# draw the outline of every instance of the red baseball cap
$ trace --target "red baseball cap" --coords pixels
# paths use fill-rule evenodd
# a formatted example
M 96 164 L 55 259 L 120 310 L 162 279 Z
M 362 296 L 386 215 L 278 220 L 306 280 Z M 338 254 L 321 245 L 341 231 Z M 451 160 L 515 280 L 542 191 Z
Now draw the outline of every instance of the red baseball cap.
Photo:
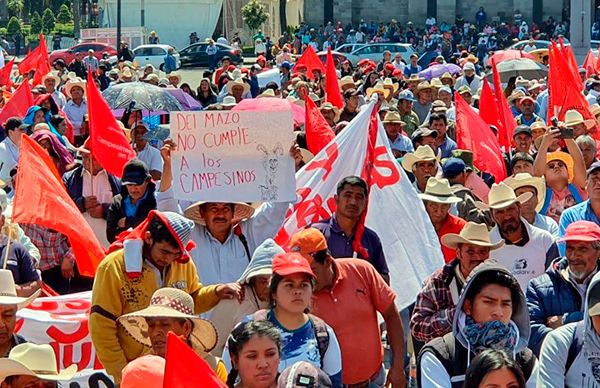
M 299 64 L 295 66 L 295 69 L 298 71 L 307 70 L 307 66 L 304 64 Z
M 395 66 L 391 63 L 386 63 L 385 65 L 385 69 L 389 71 L 393 71 L 395 68 Z
M 364 59 L 360 61 L 359 60 L 358 65 L 359 67 L 362 66 L 366 65 L 370 62 L 369 59 Z
M 596 241 L 600 241 L 600 226 L 593 222 L 587 221 L 578 221 L 568 225 L 565 232 L 564 236 L 558 240 L 559 242 L 576 241 L 592 242 Z
M 275 256 L 272 263 L 273 273 L 277 274 L 281 276 L 286 276 L 299 273 L 306 274 L 314 278 L 316 278 L 312 270 L 308 261 L 299 253 L 293 252 L 281 253 Z

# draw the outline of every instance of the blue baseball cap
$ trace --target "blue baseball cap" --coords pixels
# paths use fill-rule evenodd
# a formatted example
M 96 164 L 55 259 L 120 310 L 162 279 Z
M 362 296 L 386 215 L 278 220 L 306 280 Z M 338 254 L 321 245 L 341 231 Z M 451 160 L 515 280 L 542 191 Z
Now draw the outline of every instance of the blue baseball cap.
M 399 102 L 401 100 L 408 100 L 412 102 L 415 102 L 414 96 L 411 90 L 404 90 L 399 94 L 398 98 Z
M 292 66 L 290 62 L 286 61 L 282 62 L 280 65 L 279 64 L 280 68 L 285 68 L 289 70 L 290 70 Z
M 451 157 L 446 160 L 442 167 L 442 172 L 444 177 L 451 179 L 466 171 L 466 165 L 463 160 L 459 158 Z

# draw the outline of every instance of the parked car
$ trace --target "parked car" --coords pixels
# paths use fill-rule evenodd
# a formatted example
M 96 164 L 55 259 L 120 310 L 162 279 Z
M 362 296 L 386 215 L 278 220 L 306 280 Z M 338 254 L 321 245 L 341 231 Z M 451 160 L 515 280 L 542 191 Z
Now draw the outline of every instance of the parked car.
M 332 51 L 332 55 L 335 63 L 340 63 L 344 62 L 347 58 L 344 54 L 339 52 L 336 50 L 337 51 Z M 326 64 L 327 56 L 327 51 L 321 51 L 317 53 L 317 56 L 324 65 Z
M 348 54 L 365 45 L 364 43 L 347 43 L 339 46 L 334 50 L 340 53 Z
M 57 59 L 61 59 L 68 65 L 75 58 L 76 53 L 82 53 L 86 56 L 89 49 L 94 49 L 94 55 L 98 60 L 102 59 L 103 54 L 107 53 L 110 56 L 117 55 L 117 51 L 114 47 L 110 45 L 105 43 L 95 42 L 84 42 L 67 49 L 56 50 L 52 51 L 49 55 L 49 61 L 52 65 Z
M 163 70 L 164 62 L 164 58 L 167 54 L 168 50 L 173 46 L 162 44 L 151 44 L 146 45 L 141 45 L 136 47 L 133 51 L 135 56 L 135 60 L 142 69 L 145 65 L 151 64 L 156 69 Z M 177 68 L 181 67 L 180 54 L 176 51 L 174 51 L 174 56 L 176 60 L 176 64 Z
M 207 42 L 199 42 L 186 47 L 179 51 L 181 63 L 181 66 L 208 67 L 209 65 L 208 55 L 206 53 Z M 218 49 L 216 57 L 218 67 L 223 56 L 229 56 L 233 64 L 238 64 L 243 63 L 242 51 L 226 44 L 215 43 Z
M 552 45 L 551 41 L 543 40 L 534 40 L 534 44 L 536 47 L 536 49 L 543 49 L 550 48 L 548 47 Z M 522 40 L 510 46 L 509 49 L 522 50 L 523 50 L 525 46 L 530 41 L 528 40 Z M 566 46 L 571 44 L 567 38 L 563 38 L 563 42 Z
M 436 59 L 436 57 L 440 55 L 440 52 L 436 51 L 425 51 L 419 58 L 417 64 L 423 68 L 424 69 L 428 68 L 431 63 Z M 408 63 L 406 64 L 410 64 L 410 60 L 406 62 Z
M 405 61 L 409 63 L 411 54 L 415 52 L 413 48 L 410 44 L 398 43 L 371 43 L 363 46 L 346 55 L 347 59 L 355 66 L 360 60 L 367 59 L 377 62 L 381 61 L 383 57 L 383 52 L 387 50 L 392 53 L 392 59 L 398 53 L 400 53 Z

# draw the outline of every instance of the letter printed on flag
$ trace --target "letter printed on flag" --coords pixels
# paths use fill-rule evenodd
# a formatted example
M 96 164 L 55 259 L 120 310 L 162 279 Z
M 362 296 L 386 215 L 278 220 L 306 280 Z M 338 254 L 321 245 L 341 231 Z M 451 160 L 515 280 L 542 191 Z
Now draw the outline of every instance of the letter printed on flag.
M 104 256 L 104 251 L 91 228 L 67 192 L 53 161 L 44 149 L 28 136 L 23 135 L 21 139 L 19 165 L 17 176 L 18 183 L 16 188 L 12 221 L 19 223 L 35 224 L 52 229 L 63 234 L 68 237 L 75 256 L 79 271 L 84 276 L 93 277 L 100 262 Z
M 136 156 L 135 152 L 126 137 L 123 131 L 117 123 L 115 118 L 106 102 L 103 98 L 94 82 L 91 72 L 88 72 L 88 81 L 86 86 L 87 92 L 91 147 L 91 151 L 95 158 L 105 170 L 118 177 L 122 176 L 124 165 L 130 160 Z
M 398 293 L 397 304 L 400 309 L 411 304 L 420 290 L 423 280 L 443 264 L 441 250 L 436 233 L 425 211 L 423 203 L 418 197 L 407 176 L 392 155 L 383 125 L 378 121 L 376 141 L 374 147 L 369 147 L 369 136 L 371 125 L 371 114 L 376 106 L 373 99 L 350 123 L 343 132 L 336 137 L 296 174 L 297 195 L 301 198 L 288 212 L 283 226 L 275 237 L 279 245 L 286 246 L 293 234 L 315 222 L 331 217 L 336 207 L 334 197 L 338 182 L 346 176 L 362 176 L 364 169 L 365 161 L 372 162 L 370 185 L 369 203 L 378 206 L 369 206 L 365 225 L 374 230 L 380 237 L 390 272 L 392 288 Z M 401 220 L 412 227 L 406 228 L 401 226 L 397 220 Z M 368 157 L 367 153 L 370 148 L 372 155 Z

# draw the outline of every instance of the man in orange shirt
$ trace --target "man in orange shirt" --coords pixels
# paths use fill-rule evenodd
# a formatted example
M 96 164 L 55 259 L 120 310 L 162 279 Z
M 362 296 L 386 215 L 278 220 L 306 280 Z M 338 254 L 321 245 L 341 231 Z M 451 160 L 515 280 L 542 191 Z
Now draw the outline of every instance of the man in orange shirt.
M 316 283 L 313 296 L 313 312 L 334 329 L 341 348 L 343 369 L 342 376 L 343 384 L 348 387 L 381 387 L 390 385 L 394 388 L 405 387 L 406 383 L 404 371 L 404 335 L 402 323 L 398 310 L 394 303 L 396 295 L 370 263 L 360 259 L 335 259 L 330 255 L 325 237 L 320 231 L 314 228 L 308 228 L 297 233 L 291 238 L 290 251 L 301 253 L 309 262 L 316 277 Z M 393 362 L 386 379 L 383 364 L 383 349 L 377 315 L 378 312 L 382 314 L 386 324 L 389 343 L 393 353 Z
M 428 180 L 425 191 L 426 192 L 418 194 L 424 203 L 426 211 L 435 229 L 441 243 L 441 237 L 449 233 L 459 234 L 466 223 L 466 221 L 449 213 L 452 205 L 461 202 L 460 198 L 454 195 L 447 179 L 433 177 Z M 445 261 L 447 263 L 453 260 L 456 256 L 455 250 L 441 244 Z

